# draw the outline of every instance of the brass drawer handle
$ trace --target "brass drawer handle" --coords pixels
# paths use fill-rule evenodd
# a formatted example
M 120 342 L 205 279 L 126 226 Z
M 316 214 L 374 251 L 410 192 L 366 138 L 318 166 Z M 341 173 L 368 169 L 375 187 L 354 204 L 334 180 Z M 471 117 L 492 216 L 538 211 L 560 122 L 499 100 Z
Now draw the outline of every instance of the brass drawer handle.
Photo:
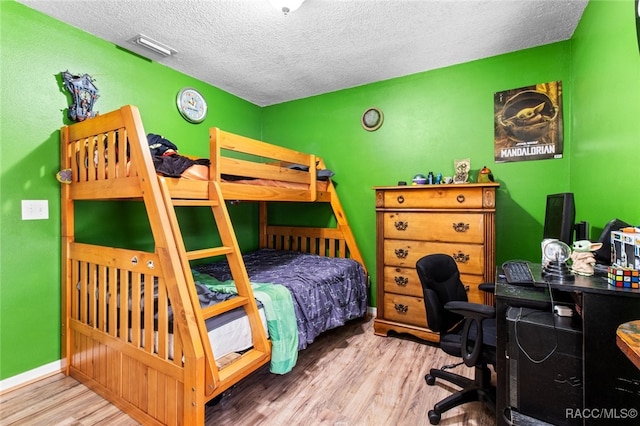
M 463 194 L 459 194 L 456 199 L 459 203 L 463 203 L 465 200 L 465 196 Z
M 454 260 L 458 263 L 462 263 L 464 264 L 468 262 L 470 258 L 470 256 L 459 251 L 457 254 L 455 252 L 452 256 Z
M 396 311 L 401 314 L 404 314 L 408 312 L 408 306 L 403 304 L 399 304 L 395 303 L 394 306 Z
M 460 223 L 453 223 L 453 228 L 455 231 L 456 232 L 462 233 L 467 231 L 468 229 L 469 231 L 469 224 L 466 224 L 462 222 L 458 222 Z
M 464 285 L 465 292 L 469 292 L 470 290 L 470 286 L 466 285 L 465 287 Z
M 409 251 L 405 249 L 395 249 L 395 254 L 398 258 L 403 259 L 407 257 L 409 253 Z
M 397 202 L 400 204 L 404 203 L 405 200 L 403 196 L 401 195 L 397 197 Z
M 404 221 L 396 221 L 394 224 L 395 228 L 399 231 L 404 231 L 406 230 L 408 226 L 408 222 Z
M 407 277 L 401 276 L 395 276 L 394 279 L 396 285 L 403 287 L 407 286 L 408 282 L 409 281 Z

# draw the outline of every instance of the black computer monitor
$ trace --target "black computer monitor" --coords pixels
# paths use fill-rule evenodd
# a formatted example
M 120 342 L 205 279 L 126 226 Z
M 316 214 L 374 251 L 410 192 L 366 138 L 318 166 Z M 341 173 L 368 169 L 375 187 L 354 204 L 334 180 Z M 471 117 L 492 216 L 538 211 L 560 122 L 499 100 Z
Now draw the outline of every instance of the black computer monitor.
M 564 242 L 569 245 L 573 244 L 575 221 L 575 207 L 573 193 L 561 193 L 557 194 L 551 194 L 547 196 L 546 203 L 545 217 L 543 235 L 543 239 L 557 239 Z

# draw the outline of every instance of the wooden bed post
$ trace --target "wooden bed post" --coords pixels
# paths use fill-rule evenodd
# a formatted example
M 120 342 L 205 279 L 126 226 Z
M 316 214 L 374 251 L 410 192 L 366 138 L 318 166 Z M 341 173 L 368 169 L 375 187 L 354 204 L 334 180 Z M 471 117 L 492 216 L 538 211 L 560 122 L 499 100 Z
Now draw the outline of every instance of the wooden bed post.
M 268 206 L 266 202 L 262 201 L 263 202 L 259 202 L 259 248 L 265 248 L 269 247 L 268 235 L 267 232 L 268 210 Z
M 61 279 L 61 357 L 65 374 L 70 375 L 70 355 L 71 355 L 69 334 L 70 335 L 69 325 L 71 300 L 70 299 L 71 295 L 66 284 L 71 282 L 71 261 L 69 255 L 70 245 L 74 240 L 74 205 L 70 195 L 70 187 L 71 183 L 61 185 L 61 244 L 62 254 Z M 71 167 L 69 160 L 70 156 L 68 152 L 69 146 L 64 142 L 69 140 L 69 131 L 68 127 L 61 128 L 60 164 L 61 170 L 68 169 Z
M 332 181 L 329 179 L 328 186 L 328 191 L 330 194 L 330 202 L 339 227 L 343 234 L 349 250 L 351 258 L 359 262 L 363 267 L 368 278 L 368 274 L 365 264 L 351 228 L 348 223 L 347 218 L 340 201 L 335 187 Z M 326 169 L 324 162 L 320 157 L 318 160 L 319 167 Z

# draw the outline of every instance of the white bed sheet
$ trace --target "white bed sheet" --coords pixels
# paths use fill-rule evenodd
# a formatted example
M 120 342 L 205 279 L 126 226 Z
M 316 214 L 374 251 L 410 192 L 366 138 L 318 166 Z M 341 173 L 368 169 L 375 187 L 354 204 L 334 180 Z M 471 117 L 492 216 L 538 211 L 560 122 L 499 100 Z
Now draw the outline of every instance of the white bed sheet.
M 245 314 L 218 326 L 207 332 L 215 360 L 218 360 L 232 353 L 245 351 L 253 346 L 252 335 L 249 321 Z M 259 314 L 265 332 L 268 336 L 267 322 L 263 307 L 259 306 Z M 173 360 L 173 333 L 168 334 L 168 342 L 169 358 Z M 158 353 L 158 336 L 157 331 L 154 334 L 154 352 Z M 144 330 L 142 336 L 142 346 L 144 346 Z

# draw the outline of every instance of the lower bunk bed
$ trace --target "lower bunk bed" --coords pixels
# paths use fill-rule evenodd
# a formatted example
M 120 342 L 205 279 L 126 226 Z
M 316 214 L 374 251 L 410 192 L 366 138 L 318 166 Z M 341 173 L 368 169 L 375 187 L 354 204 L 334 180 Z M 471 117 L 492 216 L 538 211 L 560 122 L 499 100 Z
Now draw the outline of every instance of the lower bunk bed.
M 360 264 L 350 259 L 332 258 L 299 252 L 268 249 L 262 249 L 245 254 L 243 258 L 251 283 L 279 284 L 288 290 L 292 299 L 292 306 L 297 332 L 298 350 L 305 349 L 318 336 L 323 332 L 345 324 L 349 320 L 362 317 L 366 314 L 367 304 L 367 289 L 365 272 Z M 211 290 L 225 291 L 225 283 L 233 279 L 227 261 L 221 261 L 197 266 L 194 272 L 199 275 L 194 279 L 199 285 L 204 273 L 214 279 L 205 281 Z
M 66 371 L 143 424 L 203 424 L 205 404 L 260 367 L 270 363 L 272 371 L 282 374 L 294 368 L 297 351 L 305 348 L 321 333 L 365 314 L 368 276 L 331 179 L 321 182 L 313 171 L 325 170 L 322 159 L 215 129 L 211 129 L 210 156 L 205 178 L 172 178 L 157 174 L 138 110 L 131 105 L 61 129 L 61 165 L 71 176 L 61 190 L 62 233 L 62 353 Z M 77 217 L 77 202 L 137 200 L 143 202 L 154 247 L 150 250 L 76 241 Z M 328 203 L 335 216 L 336 227 L 275 226 L 268 223 L 267 204 L 272 201 Z M 177 208 L 210 208 L 221 246 L 187 251 L 176 212 Z M 259 202 L 260 250 L 241 254 L 226 205 L 229 199 Z M 254 156 L 260 160 L 237 159 L 234 154 Z M 153 283 L 153 291 L 145 291 L 145 283 Z
M 350 259 L 339 259 L 299 252 L 268 249 L 261 249 L 242 255 L 254 294 L 259 306 L 262 320 L 271 343 L 270 372 L 277 374 L 286 374 L 295 367 L 298 351 L 306 349 L 321 333 L 343 325 L 352 320 L 365 317 L 367 310 L 367 282 L 364 270 L 360 264 Z M 241 310 L 236 309 L 231 314 L 206 321 L 212 347 L 218 365 L 222 365 L 252 346 L 249 323 Z M 213 296 L 217 299 L 226 299 L 236 294 L 232 276 L 227 260 L 198 265 L 192 270 L 195 283 L 199 290 L 201 305 L 205 309 Z
M 244 254 L 243 258 L 258 306 L 259 314 L 264 330 L 272 345 L 272 351 L 270 372 L 278 374 L 287 374 L 295 365 L 298 351 L 306 349 L 321 333 L 343 325 L 352 320 L 365 317 L 367 310 L 367 280 L 363 267 L 357 262 L 350 259 L 332 258 L 302 252 L 267 249 L 260 249 Z M 239 307 L 228 312 L 205 320 L 207 332 L 216 363 L 220 368 L 235 359 L 252 346 L 251 327 L 245 312 Z M 228 262 L 224 260 L 197 265 L 192 271 L 199 302 L 201 309 L 206 309 L 233 298 L 237 293 Z M 169 358 L 173 360 L 173 313 L 169 306 L 167 350 Z M 158 327 L 157 320 L 154 324 L 153 351 L 158 352 Z M 157 319 L 158 287 L 154 285 L 154 319 Z M 140 323 L 144 325 L 144 296 L 140 302 Z M 143 328 L 141 346 L 145 345 Z M 130 299 L 128 308 L 130 312 L 133 304 Z

